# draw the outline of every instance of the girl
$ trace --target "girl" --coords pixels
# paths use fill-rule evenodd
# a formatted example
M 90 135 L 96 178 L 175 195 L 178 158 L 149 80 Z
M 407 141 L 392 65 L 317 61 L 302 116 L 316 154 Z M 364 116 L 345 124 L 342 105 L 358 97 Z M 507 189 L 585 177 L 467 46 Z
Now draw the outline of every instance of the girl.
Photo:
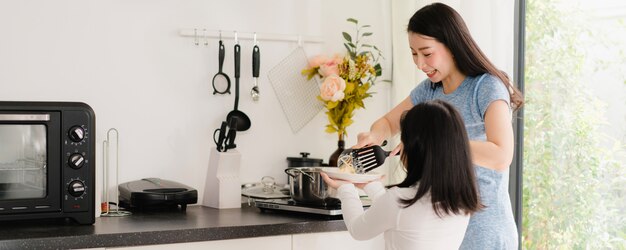
M 370 239 L 384 232 L 386 249 L 458 249 L 463 239 L 471 214 L 481 209 L 469 148 L 469 142 L 462 118 L 452 105 L 439 100 L 418 104 L 408 111 L 400 121 L 401 139 L 404 146 L 401 155 L 407 174 L 405 180 L 387 190 L 379 180 L 364 184 L 354 184 L 344 181 L 331 179 L 323 172 L 322 177 L 329 186 L 337 189 L 337 197 L 341 200 L 343 217 L 347 227 L 353 238 L 359 240 Z M 364 189 L 372 201 L 371 207 L 365 212 L 355 185 Z

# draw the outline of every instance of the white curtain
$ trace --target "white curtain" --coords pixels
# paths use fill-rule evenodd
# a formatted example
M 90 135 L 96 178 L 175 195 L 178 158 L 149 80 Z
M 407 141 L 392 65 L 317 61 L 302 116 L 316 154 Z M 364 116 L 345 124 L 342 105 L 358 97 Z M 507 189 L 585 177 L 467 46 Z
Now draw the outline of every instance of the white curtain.
M 460 13 L 467 25 L 473 37 L 486 55 L 498 68 L 505 71 L 509 76 L 513 77 L 514 53 L 514 0 L 445 0 L 440 2 L 449 5 Z M 426 78 L 425 74 L 417 69 L 412 59 L 406 30 L 410 18 L 421 7 L 437 1 L 419 0 L 397 0 L 391 2 L 392 74 L 391 107 L 396 105 L 407 97 L 412 89 L 420 82 Z M 394 157 L 387 165 L 388 183 L 396 183 L 404 178 L 404 173 L 399 162 L 399 157 Z M 399 141 L 399 136 L 390 141 L 390 145 L 397 145 Z

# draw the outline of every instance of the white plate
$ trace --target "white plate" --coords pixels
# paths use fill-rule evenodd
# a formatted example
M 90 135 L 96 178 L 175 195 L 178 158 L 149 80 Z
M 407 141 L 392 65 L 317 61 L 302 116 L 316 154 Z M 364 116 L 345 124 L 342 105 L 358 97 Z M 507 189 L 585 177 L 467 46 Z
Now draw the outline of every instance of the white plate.
M 374 172 L 370 172 L 362 174 L 355 174 L 340 172 L 338 167 L 327 167 L 322 169 L 328 176 L 334 179 L 338 179 L 345 180 L 355 183 L 364 183 L 376 180 L 382 177 L 382 174 Z

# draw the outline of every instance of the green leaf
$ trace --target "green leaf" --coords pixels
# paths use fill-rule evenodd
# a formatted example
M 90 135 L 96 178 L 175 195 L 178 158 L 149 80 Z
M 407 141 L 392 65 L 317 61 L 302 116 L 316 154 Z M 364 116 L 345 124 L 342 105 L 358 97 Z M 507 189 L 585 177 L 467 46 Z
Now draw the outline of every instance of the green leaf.
M 360 45 L 363 47 L 371 48 L 372 46 L 373 45 L 365 44 Z
M 342 32 L 342 34 L 345 40 L 351 43 L 352 43 L 352 39 L 351 35 L 346 32 Z
M 360 101 L 356 103 L 356 105 L 362 108 L 364 108 L 364 104 L 363 101 Z
M 381 64 L 376 64 L 374 67 L 374 68 L 376 72 L 376 76 L 381 76 L 382 74 L 382 69 L 380 65 Z
M 357 20 L 353 18 L 348 18 L 347 21 L 350 22 L 355 23 L 353 24 L 358 24 L 358 20 Z
M 355 45 L 352 43 L 347 43 L 349 46 L 356 49 L 356 45 Z
M 353 123 L 353 120 L 347 117 L 345 118 L 344 118 L 341 124 L 343 128 L 347 127 Z
M 353 92 L 356 86 L 356 84 L 351 82 L 346 82 L 346 89 L 344 91 L 346 94 L 351 93 Z
M 373 33 L 371 32 L 365 32 L 367 33 L 363 33 L 362 36 L 364 37 L 373 35 Z
M 352 50 L 348 44 L 344 43 L 344 46 L 348 52 L 351 52 Z
M 329 125 L 326 126 L 326 128 L 325 132 L 329 133 L 333 133 L 337 132 L 337 129 L 333 126 L 329 124 Z
M 340 103 L 338 102 L 336 102 L 330 101 L 326 103 L 326 107 L 329 111 L 330 110 L 334 108 L 338 106 L 337 105 Z
M 371 25 L 365 25 L 361 26 L 361 28 L 364 28 L 371 27 Z

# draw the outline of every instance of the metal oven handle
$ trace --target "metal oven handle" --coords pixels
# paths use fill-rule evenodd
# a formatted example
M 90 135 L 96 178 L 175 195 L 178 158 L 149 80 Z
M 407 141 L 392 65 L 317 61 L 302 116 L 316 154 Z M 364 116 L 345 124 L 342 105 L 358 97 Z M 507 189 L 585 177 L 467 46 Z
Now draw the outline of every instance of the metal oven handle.
M 50 115 L 48 114 L 0 114 L 0 121 L 50 121 Z

